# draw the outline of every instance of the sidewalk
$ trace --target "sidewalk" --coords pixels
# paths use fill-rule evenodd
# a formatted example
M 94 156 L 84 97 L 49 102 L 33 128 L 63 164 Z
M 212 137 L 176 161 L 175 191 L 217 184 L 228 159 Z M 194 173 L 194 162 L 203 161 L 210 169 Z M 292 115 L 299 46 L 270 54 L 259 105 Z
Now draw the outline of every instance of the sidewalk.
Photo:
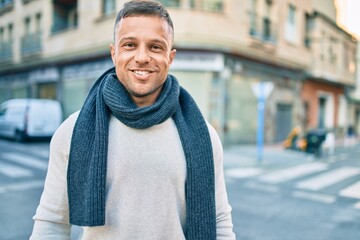
M 265 145 L 263 149 L 263 156 L 261 160 L 258 159 L 258 151 L 256 145 L 236 145 L 232 146 L 224 147 L 224 165 L 225 169 L 234 168 L 251 168 L 255 167 L 268 168 L 275 168 L 281 166 L 290 166 L 295 165 L 306 162 L 311 155 L 303 152 L 298 151 L 286 150 L 280 145 Z
M 275 169 L 281 167 L 288 167 L 312 161 L 316 159 L 313 155 L 305 152 L 292 150 L 287 150 L 283 148 L 281 144 L 269 144 L 264 146 L 263 151 L 263 156 L 261 160 L 258 160 L 258 152 L 256 144 L 249 144 L 245 145 L 236 145 L 224 147 L 224 169 L 237 168 L 258 168 Z M 345 148 L 344 143 L 344 139 L 336 140 L 335 147 L 335 154 L 337 149 L 341 149 Z M 323 149 L 323 156 L 318 159 L 320 160 L 329 156 L 326 149 Z M 356 139 L 354 145 L 358 144 L 360 139 Z

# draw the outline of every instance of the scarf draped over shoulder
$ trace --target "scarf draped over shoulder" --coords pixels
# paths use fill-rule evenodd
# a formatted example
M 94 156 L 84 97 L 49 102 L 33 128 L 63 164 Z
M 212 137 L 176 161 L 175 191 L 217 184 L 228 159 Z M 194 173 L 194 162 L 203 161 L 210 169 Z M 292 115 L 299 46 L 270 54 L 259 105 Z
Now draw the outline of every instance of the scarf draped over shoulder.
M 82 226 L 98 226 L 105 225 L 105 201 L 107 156 L 109 121 L 111 114 L 124 124 L 132 128 L 141 129 L 148 128 L 155 125 L 160 124 L 169 118 L 173 118 L 179 134 L 185 156 L 187 169 L 185 196 L 186 204 L 186 239 L 195 240 L 216 240 L 215 179 L 214 172 L 214 162 L 211 141 L 206 122 L 196 104 L 188 92 L 181 87 L 174 76 L 168 75 L 159 97 L 153 105 L 145 107 L 137 107 L 124 87 L 116 77 L 115 68 L 111 68 L 104 73 L 95 83 L 90 91 L 80 112 L 73 131 L 70 150 L 67 178 L 70 224 Z

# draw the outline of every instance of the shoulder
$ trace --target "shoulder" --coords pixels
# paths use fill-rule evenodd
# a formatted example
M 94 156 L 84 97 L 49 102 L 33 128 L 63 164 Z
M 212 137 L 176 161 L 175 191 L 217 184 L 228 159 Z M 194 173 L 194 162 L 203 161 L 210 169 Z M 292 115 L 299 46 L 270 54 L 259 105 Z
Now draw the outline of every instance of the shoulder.
M 214 157 L 215 160 L 221 158 L 222 158 L 223 153 L 223 149 L 221 140 L 218 134 L 212 125 L 207 121 L 206 122 L 208 129 L 212 145 Z
M 59 148 L 60 145 L 62 149 L 70 150 L 69 149 L 73 130 L 77 119 L 79 114 L 79 110 L 68 117 L 68 118 L 63 121 L 63 122 L 58 128 L 52 137 L 50 147 L 55 148 L 53 147 Z
M 72 132 L 73 129 L 79 114 L 79 111 L 76 112 L 72 114 L 66 119 L 63 122 L 59 127 L 56 132 L 55 131 L 54 137 L 59 137 L 59 135 L 61 136 L 69 132 L 73 133 Z

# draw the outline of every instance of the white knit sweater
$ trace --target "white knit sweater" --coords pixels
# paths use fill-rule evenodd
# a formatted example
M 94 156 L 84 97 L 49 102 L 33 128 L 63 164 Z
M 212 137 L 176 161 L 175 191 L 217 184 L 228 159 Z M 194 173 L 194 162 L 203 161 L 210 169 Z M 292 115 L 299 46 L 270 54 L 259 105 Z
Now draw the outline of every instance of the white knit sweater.
M 110 120 L 106 188 L 106 226 L 92 227 L 84 227 L 81 239 L 86 240 L 171 240 L 178 240 L 185 239 L 184 234 L 186 226 L 185 184 L 186 178 L 186 162 L 179 136 L 175 125 L 172 119 L 168 119 L 163 123 L 144 130 L 139 130 L 128 127 L 112 116 Z M 54 135 L 50 145 L 50 155 L 48 171 L 42 196 L 34 218 L 35 221 L 31 240 L 63 240 L 70 239 L 70 231 L 66 176 L 72 131 L 78 115 L 77 113 L 72 115 L 62 124 Z M 221 142 L 214 129 L 208 124 L 214 153 L 216 189 L 216 205 L 217 239 L 234 240 L 235 236 L 232 229 L 231 208 L 228 202 L 223 173 L 223 158 Z

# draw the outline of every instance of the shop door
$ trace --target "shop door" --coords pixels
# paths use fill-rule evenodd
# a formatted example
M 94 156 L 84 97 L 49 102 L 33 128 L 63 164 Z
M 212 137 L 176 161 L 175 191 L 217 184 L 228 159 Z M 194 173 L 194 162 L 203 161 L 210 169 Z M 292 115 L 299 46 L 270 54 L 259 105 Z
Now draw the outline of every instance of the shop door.
M 326 110 L 326 98 L 324 97 L 320 97 L 319 100 L 319 106 L 318 123 L 318 128 L 320 129 L 324 129 L 325 127 L 325 118 L 326 114 L 325 116 Z
M 42 84 L 38 84 L 38 94 L 37 98 L 48 99 L 56 99 L 56 83 L 40 83 Z
M 277 104 L 276 121 L 276 128 L 275 141 L 278 142 L 284 141 L 290 132 L 291 131 L 292 121 L 292 105 L 288 104 Z

